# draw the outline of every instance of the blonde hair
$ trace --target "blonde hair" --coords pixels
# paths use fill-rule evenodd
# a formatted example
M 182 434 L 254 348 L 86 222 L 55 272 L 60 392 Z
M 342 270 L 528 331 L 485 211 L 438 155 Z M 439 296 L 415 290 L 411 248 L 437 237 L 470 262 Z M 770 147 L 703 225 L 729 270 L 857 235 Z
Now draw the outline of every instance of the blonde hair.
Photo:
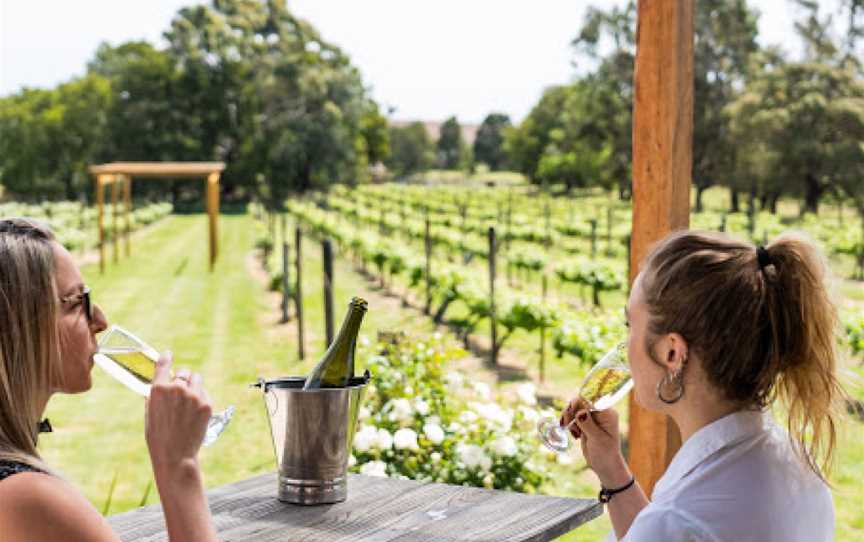
M 55 280 L 54 236 L 48 228 L 32 220 L 14 218 L 0 220 L 0 459 L 20 462 L 48 472 L 37 451 L 38 424 L 52 385 L 60 376 L 59 357 L 60 345 L 57 321 L 59 303 Z
M 802 235 L 785 234 L 765 247 L 761 263 L 757 247 L 714 233 L 685 231 L 672 234 L 653 248 L 644 265 L 642 283 L 649 315 L 649 337 L 671 332 L 679 333 L 698 357 L 710 383 L 729 400 L 750 407 L 764 408 L 779 398 L 788 411 L 787 429 L 794 448 L 802 460 L 823 480 L 830 471 L 836 442 L 838 417 L 837 404 L 843 392 L 837 377 L 836 333 L 837 314 L 826 287 L 827 266 L 819 250 Z

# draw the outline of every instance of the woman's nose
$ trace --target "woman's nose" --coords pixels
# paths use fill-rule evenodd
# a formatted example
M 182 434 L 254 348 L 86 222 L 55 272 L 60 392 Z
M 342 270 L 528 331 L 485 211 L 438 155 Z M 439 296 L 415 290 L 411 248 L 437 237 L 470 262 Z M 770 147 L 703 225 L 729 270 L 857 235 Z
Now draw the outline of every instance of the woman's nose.
M 94 333 L 99 333 L 105 330 L 108 326 L 108 322 L 105 314 L 98 305 L 94 305 L 93 318 L 91 325 L 91 327 Z

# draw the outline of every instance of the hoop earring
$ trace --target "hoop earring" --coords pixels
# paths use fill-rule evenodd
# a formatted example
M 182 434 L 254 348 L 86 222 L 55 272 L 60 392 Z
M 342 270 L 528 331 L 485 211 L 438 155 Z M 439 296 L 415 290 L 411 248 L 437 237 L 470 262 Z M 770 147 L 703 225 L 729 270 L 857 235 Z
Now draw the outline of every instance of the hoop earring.
M 668 373 L 662 378 L 658 382 L 656 390 L 657 396 L 661 401 L 667 404 L 673 404 L 679 401 L 684 396 L 683 371 L 679 371 L 674 373 Z M 676 385 L 677 389 L 674 396 L 670 398 L 663 396 L 663 387 L 669 385 L 667 386 Z

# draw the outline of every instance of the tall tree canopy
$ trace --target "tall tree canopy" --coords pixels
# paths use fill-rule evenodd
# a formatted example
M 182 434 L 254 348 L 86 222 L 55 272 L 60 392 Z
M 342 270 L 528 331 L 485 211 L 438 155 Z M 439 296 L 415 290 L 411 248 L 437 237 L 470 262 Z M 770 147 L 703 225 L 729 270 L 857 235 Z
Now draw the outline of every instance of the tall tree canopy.
M 504 131 L 512 125 L 508 115 L 501 113 L 490 113 L 483 121 L 479 128 L 473 144 L 473 152 L 475 162 L 485 163 L 493 171 L 504 169 L 507 164 L 507 157 L 503 149 Z
M 168 45 L 163 51 L 146 42 L 129 42 L 117 46 L 101 45 L 88 67 L 88 75 L 49 91 L 25 91 L 0 101 L 0 179 L 9 190 L 21 194 L 74 196 L 86 174 L 86 164 L 99 160 L 221 160 L 228 163 L 222 182 L 225 191 L 256 191 L 268 205 L 279 206 L 287 193 L 337 182 L 362 181 L 368 174 L 368 165 L 384 160 L 389 151 L 386 121 L 369 96 L 359 72 L 344 52 L 324 39 L 310 24 L 292 15 L 283 0 L 215 0 L 179 10 L 165 34 Z

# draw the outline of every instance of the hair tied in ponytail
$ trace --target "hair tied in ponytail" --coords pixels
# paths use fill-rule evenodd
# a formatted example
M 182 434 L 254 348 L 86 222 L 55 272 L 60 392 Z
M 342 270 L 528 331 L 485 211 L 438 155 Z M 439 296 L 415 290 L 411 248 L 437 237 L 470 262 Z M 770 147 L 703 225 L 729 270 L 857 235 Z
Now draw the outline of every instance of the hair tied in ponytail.
M 770 255 L 765 247 L 760 245 L 757 249 L 757 258 L 760 271 L 764 271 L 766 267 L 770 265 L 774 265 L 774 262 Z

